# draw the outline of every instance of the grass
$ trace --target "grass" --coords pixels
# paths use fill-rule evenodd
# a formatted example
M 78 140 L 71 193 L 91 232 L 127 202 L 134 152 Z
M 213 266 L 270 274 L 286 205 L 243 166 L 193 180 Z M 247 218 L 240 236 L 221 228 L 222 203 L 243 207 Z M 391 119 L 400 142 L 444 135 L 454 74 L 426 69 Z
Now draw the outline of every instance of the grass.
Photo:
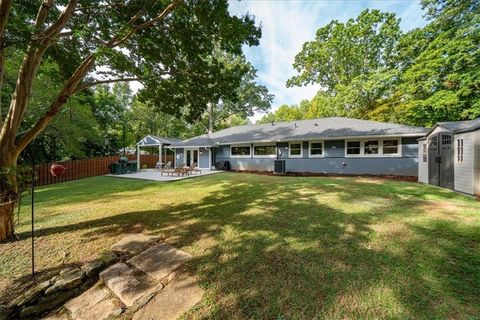
M 206 293 L 201 303 L 187 314 L 186 318 L 273 319 L 353 318 L 471 319 L 480 317 L 480 201 L 447 190 L 415 183 L 393 181 L 371 178 L 283 177 L 232 173 L 224 173 L 170 183 L 162 183 L 106 177 L 93 178 L 39 188 L 37 195 L 37 267 L 45 272 L 59 267 L 65 251 L 67 263 L 75 263 L 96 258 L 127 232 L 142 232 L 161 235 L 167 243 L 193 254 L 194 258 L 186 267 L 198 277 Z M 21 241 L 0 245 L 0 294 L 6 300 L 11 289 L 27 279 L 30 265 L 29 208 L 24 206 L 18 231 Z

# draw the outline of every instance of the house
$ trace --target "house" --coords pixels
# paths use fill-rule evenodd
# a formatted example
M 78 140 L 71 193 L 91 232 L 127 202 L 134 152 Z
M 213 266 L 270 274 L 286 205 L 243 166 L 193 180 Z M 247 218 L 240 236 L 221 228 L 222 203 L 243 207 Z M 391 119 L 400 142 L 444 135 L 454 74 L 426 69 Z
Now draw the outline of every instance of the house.
M 176 163 L 189 165 L 193 162 L 197 162 L 200 168 L 210 168 L 218 161 L 229 161 L 232 170 L 247 170 L 274 171 L 274 160 L 284 160 L 285 172 L 300 172 L 350 174 L 368 174 L 418 176 L 418 140 L 428 132 L 427 128 L 339 117 L 333 117 L 310 120 L 238 126 L 199 136 L 169 145 L 176 153 Z
M 419 157 L 418 176 L 420 182 L 436 185 L 469 194 L 473 194 L 480 195 L 480 117 L 479 119 L 466 121 L 444 122 L 437 123 L 427 134 L 418 141 L 419 147 Z

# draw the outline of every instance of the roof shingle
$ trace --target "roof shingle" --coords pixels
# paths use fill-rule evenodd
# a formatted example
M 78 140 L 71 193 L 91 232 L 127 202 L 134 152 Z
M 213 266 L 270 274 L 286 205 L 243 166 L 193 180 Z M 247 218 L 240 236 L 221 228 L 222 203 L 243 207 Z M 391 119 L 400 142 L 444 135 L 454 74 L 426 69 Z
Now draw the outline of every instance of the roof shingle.
M 427 128 L 380 122 L 339 117 L 326 118 L 275 123 L 261 124 L 256 124 L 232 127 L 212 133 L 199 136 L 174 144 L 175 147 L 190 146 L 212 146 L 218 144 L 224 144 L 248 142 L 270 142 L 319 139 L 334 138 L 340 138 L 360 136 L 377 136 L 410 135 L 419 137 L 424 135 L 428 132 Z

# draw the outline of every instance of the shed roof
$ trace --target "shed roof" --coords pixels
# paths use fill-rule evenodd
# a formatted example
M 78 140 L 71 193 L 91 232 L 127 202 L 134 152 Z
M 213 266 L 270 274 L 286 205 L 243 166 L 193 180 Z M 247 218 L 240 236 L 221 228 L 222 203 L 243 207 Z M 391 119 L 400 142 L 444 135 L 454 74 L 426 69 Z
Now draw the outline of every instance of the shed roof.
M 256 124 L 232 127 L 209 134 L 202 135 L 173 144 L 174 147 L 201 146 L 212 146 L 218 144 L 244 143 L 255 142 L 270 142 L 338 138 L 342 138 L 364 136 L 415 136 L 419 137 L 425 135 L 429 130 L 425 128 L 389 123 L 348 118 L 339 117 L 326 118 L 285 122 L 261 124 Z
M 433 131 L 436 127 L 440 126 L 450 131 L 457 133 L 473 131 L 479 129 L 480 129 L 480 118 L 478 118 L 474 120 L 456 121 L 448 122 L 440 122 L 435 125 L 429 133 Z
M 182 140 L 174 138 L 156 136 L 154 135 L 147 135 L 147 136 L 137 143 L 137 145 L 142 146 L 153 146 L 162 144 L 165 145 L 170 145 L 178 143 L 180 143 Z

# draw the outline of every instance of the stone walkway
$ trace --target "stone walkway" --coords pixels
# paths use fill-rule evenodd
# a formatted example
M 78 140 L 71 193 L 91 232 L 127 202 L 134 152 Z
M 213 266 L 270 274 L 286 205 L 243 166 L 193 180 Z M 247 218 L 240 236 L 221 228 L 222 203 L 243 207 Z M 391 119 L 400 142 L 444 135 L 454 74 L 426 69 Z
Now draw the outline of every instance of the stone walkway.
M 114 264 L 100 273 L 100 279 L 97 284 L 77 297 L 67 302 L 60 311 L 44 319 L 57 320 L 86 320 L 94 319 L 101 320 L 120 316 L 137 320 L 176 319 L 199 302 L 203 295 L 203 290 L 199 287 L 195 278 L 189 275 L 182 270 L 184 263 L 191 259 L 191 255 L 163 243 L 158 243 L 159 238 L 142 234 L 133 234 L 127 236 L 111 247 L 116 254 L 131 256 L 128 260 Z

